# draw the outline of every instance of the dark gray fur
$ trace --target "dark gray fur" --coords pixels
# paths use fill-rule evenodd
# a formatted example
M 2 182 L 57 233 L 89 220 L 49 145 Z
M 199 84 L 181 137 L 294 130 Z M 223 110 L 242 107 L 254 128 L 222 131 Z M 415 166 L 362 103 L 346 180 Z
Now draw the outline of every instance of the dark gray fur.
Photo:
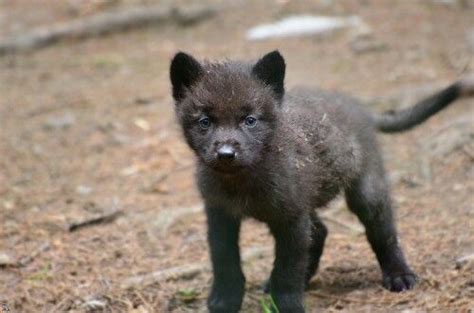
M 315 213 L 315 208 L 323 206 L 343 191 L 349 207 L 359 218 L 366 228 L 367 237 L 381 266 L 384 287 L 393 291 L 402 291 L 412 288 L 416 282 L 416 276 L 407 264 L 399 245 L 393 220 L 389 190 L 379 149 L 375 136 L 377 130 L 390 132 L 405 130 L 425 120 L 455 99 L 459 93 L 456 84 L 418 105 L 414 111 L 391 112 L 383 115 L 372 114 L 351 97 L 338 93 L 300 88 L 284 93 L 285 62 L 279 52 L 273 51 L 255 63 L 236 62 L 200 63 L 187 54 L 179 53 L 173 58 L 170 71 L 177 116 L 188 144 L 196 152 L 198 187 L 204 199 L 209 229 L 208 235 L 214 278 L 208 305 L 211 312 L 239 312 L 244 291 L 245 279 L 240 266 L 238 239 L 241 220 L 245 217 L 252 217 L 267 224 L 275 239 L 275 260 L 268 287 L 280 312 L 303 312 L 303 289 L 316 271 L 323 248 L 327 230 Z M 219 158 L 222 147 L 235 153 L 230 160 Z M 249 116 L 257 120 L 253 125 Z

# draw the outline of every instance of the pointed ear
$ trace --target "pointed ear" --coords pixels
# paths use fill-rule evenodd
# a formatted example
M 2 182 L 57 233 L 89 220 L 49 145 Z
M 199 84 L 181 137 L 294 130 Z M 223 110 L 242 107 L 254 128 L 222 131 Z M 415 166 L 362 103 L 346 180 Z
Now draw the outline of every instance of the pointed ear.
M 174 57 L 171 62 L 170 69 L 170 78 L 172 85 L 172 90 L 173 96 L 176 101 L 183 100 L 186 88 L 190 88 L 197 80 L 202 73 L 202 67 L 199 62 L 190 55 L 182 52 L 178 52 Z
M 280 53 L 276 50 L 267 54 L 256 63 L 252 70 L 252 73 L 266 84 L 272 87 L 272 88 L 279 99 L 283 98 L 284 92 L 284 87 L 285 67 L 286 67 L 284 59 Z

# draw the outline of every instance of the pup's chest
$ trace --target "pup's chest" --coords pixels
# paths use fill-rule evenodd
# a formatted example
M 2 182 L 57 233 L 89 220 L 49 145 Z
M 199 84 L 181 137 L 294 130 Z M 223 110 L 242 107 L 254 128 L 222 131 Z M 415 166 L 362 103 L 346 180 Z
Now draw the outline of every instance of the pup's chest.
M 254 188 L 243 188 L 242 190 L 228 191 L 226 192 L 229 208 L 234 212 L 244 217 L 251 217 L 261 221 L 267 222 L 269 219 L 273 219 L 280 206 L 279 201 L 273 190 L 258 188 L 258 186 L 254 186 Z
M 268 186 L 263 186 L 256 182 L 252 184 L 241 184 L 229 185 L 217 183 L 213 186 L 208 185 L 209 188 L 202 190 L 205 199 L 212 204 L 219 206 L 233 215 L 243 217 L 251 217 L 264 222 L 268 222 L 281 216 L 282 204 L 282 200 L 275 188 Z

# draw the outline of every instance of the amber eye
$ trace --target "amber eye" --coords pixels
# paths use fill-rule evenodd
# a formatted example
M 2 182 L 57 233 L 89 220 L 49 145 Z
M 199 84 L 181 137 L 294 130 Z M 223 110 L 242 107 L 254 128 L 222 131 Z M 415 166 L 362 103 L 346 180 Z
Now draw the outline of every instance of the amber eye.
M 211 126 L 211 122 L 209 118 L 207 117 L 202 117 L 199 121 L 199 126 L 203 129 L 207 129 Z
M 257 123 L 257 119 L 255 117 L 251 116 L 247 116 L 245 119 L 245 125 L 250 128 L 251 128 L 255 127 Z

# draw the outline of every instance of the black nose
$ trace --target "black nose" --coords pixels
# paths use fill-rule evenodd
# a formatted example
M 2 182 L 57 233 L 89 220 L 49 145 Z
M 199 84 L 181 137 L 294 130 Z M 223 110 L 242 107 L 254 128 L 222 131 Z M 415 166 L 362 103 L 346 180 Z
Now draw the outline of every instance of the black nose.
M 228 145 L 224 145 L 217 149 L 217 156 L 219 160 L 223 160 L 230 161 L 234 159 L 236 154 L 234 149 L 232 146 Z

